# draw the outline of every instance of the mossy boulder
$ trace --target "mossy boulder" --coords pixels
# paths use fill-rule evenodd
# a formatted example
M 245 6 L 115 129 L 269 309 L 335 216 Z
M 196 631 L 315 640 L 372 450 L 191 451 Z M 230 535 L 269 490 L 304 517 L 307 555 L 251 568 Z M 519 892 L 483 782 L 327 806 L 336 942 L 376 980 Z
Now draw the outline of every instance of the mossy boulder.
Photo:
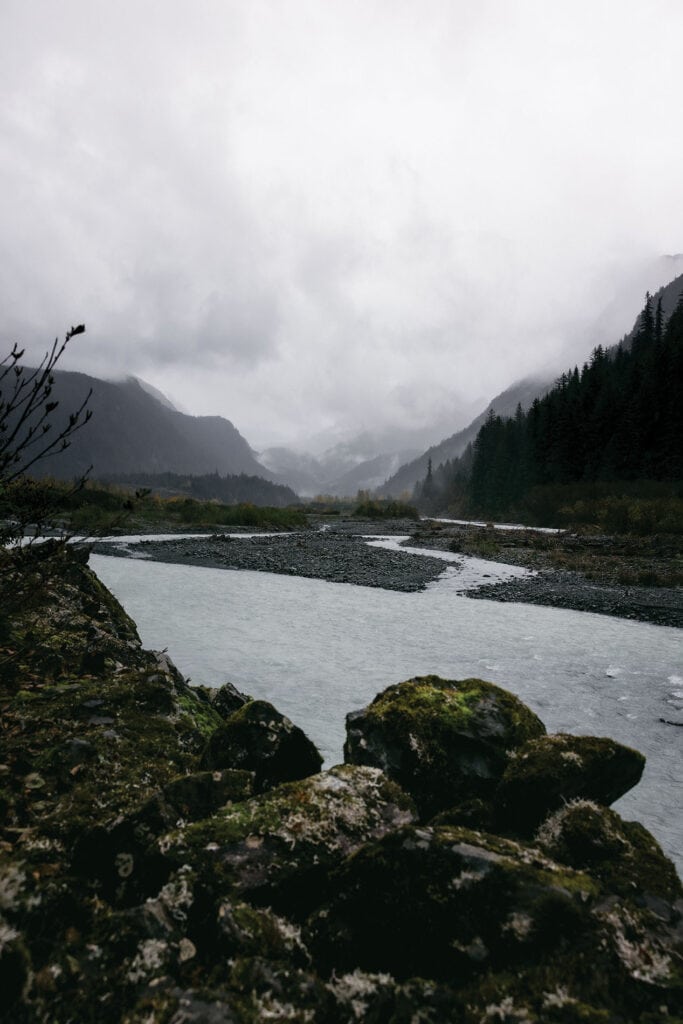
M 646 760 L 642 754 L 609 738 L 557 734 L 533 739 L 516 752 L 508 764 L 497 788 L 495 798 L 498 820 L 503 828 L 521 836 L 530 836 L 546 816 L 568 802 L 578 798 L 609 805 L 638 783 Z
M 319 771 L 322 764 L 322 758 L 317 749 L 304 732 L 268 702 L 254 699 L 240 707 L 210 736 L 202 758 L 202 766 L 209 769 L 238 768 L 254 772 L 256 789 L 264 790 L 285 782 L 304 778 Z
M 253 903 L 270 907 L 299 919 L 321 900 L 327 889 L 330 869 L 360 846 L 416 819 L 412 800 L 375 768 L 351 766 L 339 766 L 300 781 L 287 783 L 242 803 L 221 809 L 210 818 L 180 828 L 161 839 L 157 845 L 169 868 L 191 863 L 207 891 L 217 898 L 247 898 Z
M 656 840 L 640 823 L 624 821 L 615 811 L 587 800 L 575 800 L 561 808 L 544 821 L 534 839 L 535 843 L 554 859 L 580 870 L 590 871 L 591 877 L 598 880 L 606 891 L 647 903 L 651 897 L 673 902 L 683 897 L 683 888 L 673 863 L 665 856 Z
M 474 1024 L 484 1021 L 611 1024 L 618 1021 L 664 1022 L 681 1010 L 680 917 L 674 907 L 640 908 L 616 897 L 605 899 L 594 878 L 552 860 L 534 847 L 467 829 L 421 826 L 404 828 L 360 849 L 333 873 L 334 897 L 311 915 L 302 932 L 317 970 L 334 978 L 359 971 L 386 979 L 384 997 L 389 1000 L 397 994 L 387 983 L 391 978 L 408 987 L 415 977 L 432 979 L 431 994 L 440 993 L 452 1013 L 442 1017 Z
M 150 893 L 163 870 L 159 866 L 160 856 L 149 849 L 153 841 L 180 824 L 205 818 L 221 807 L 248 799 L 253 793 L 253 773 L 227 768 L 222 771 L 193 773 L 172 780 L 135 810 L 119 817 L 109 826 L 98 826 L 84 831 L 76 843 L 71 861 L 72 871 L 98 884 L 98 888 L 111 902 L 127 904 L 138 902 Z
M 16 577 L 16 591 L 24 594 L 24 599 L 8 624 L 4 641 L 6 652 L 13 656 L 6 662 L 6 680 L 17 688 L 29 686 L 37 679 L 42 683 L 59 680 L 75 675 L 103 678 L 120 667 L 141 667 L 149 663 L 150 653 L 143 650 L 135 624 L 113 595 L 87 566 L 88 547 L 74 548 L 51 540 L 43 544 L 4 553 L 2 572 L 8 581 Z
M 420 975 L 462 986 L 472 974 L 530 961 L 575 940 L 587 926 L 587 902 L 598 890 L 589 877 L 553 862 L 537 850 L 487 834 L 450 826 L 430 827 L 406 827 L 360 850 L 336 871 L 332 882 L 336 896 L 310 920 L 306 931 L 309 947 L 323 971 L 360 969 L 387 972 L 400 979 Z
M 512 694 L 492 684 L 477 679 L 447 680 L 434 676 L 415 678 L 387 688 L 365 708 L 347 715 L 347 738 L 344 750 L 345 762 L 377 766 L 413 796 L 423 817 L 428 818 L 464 799 L 490 797 L 507 764 L 508 752 L 545 733 L 543 724 L 532 711 Z

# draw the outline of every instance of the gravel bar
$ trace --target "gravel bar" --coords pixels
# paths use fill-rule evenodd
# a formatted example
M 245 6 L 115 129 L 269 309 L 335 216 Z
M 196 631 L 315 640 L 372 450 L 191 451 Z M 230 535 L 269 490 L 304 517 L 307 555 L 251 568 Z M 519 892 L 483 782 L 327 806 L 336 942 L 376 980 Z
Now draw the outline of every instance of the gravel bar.
M 479 587 L 466 593 L 468 598 L 523 603 L 598 613 L 661 625 L 683 628 L 683 594 L 680 588 L 654 588 L 608 585 L 587 581 L 575 573 L 556 571 L 543 571 L 534 577 L 511 580 Z
M 124 557 L 140 557 L 163 562 L 226 569 L 243 569 L 322 579 L 328 581 L 407 592 L 419 591 L 442 574 L 447 566 L 442 560 L 428 556 L 418 556 L 369 547 L 364 541 L 350 534 L 330 530 L 322 532 L 280 535 L 275 537 L 232 538 L 220 535 L 204 538 L 140 542 L 128 545 L 100 542 L 93 545 L 94 553 Z

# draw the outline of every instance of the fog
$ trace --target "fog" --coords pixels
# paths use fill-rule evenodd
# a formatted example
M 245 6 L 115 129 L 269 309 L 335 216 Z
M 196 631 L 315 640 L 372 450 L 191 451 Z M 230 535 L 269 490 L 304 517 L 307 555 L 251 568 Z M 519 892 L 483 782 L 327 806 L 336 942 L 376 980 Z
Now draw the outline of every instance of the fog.
M 192 413 L 228 416 L 254 446 L 402 427 L 424 427 L 453 415 L 453 430 L 516 378 L 557 371 L 628 330 L 645 296 L 683 269 L 680 261 L 663 258 L 683 249 L 683 148 L 678 137 L 683 7 L 677 0 L 558 0 L 410 0 L 239 0 L 118 0 L 3 0 L 0 10 L 0 332 L 4 350 L 15 340 L 37 353 L 73 323 L 85 321 L 88 334 L 74 341 L 63 365 L 101 376 L 140 375 Z

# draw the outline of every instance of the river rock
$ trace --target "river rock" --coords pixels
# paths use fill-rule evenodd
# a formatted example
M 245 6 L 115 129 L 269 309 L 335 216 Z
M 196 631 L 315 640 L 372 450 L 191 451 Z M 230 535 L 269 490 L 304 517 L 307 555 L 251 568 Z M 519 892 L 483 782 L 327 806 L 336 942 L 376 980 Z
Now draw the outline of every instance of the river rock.
M 253 700 L 245 704 L 211 735 L 202 759 L 202 766 L 209 769 L 238 768 L 254 772 L 256 789 L 264 790 L 280 783 L 304 778 L 319 771 L 322 764 L 322 758 L 317 749 L 300 728 L 295 725 L 268 702 L 260 700 Z
M 499 687 L 477 679 L 448 680 L 426 675 L 387 688 L 364 709 L 347 715 L 347 737 L 344 752 L 346 762 L 377 766 L 413 796 L 423 817 L 427 818 L 465 799 L 490 797 L 507 764 L 508 752 L 545 733 L 544 725 L 531 710 L 513 695 Z
M 681 996 L 678 959 L 683 949 L 679 915 L 671 905 L 651 911 L 615 897 L 602 898 L 599 885 L 588 875 L 552 861 L 534 847 L 466 829 L 417 826 L 395 832 L 359 850 L 333 874 L 335 897 L 310 916 L 303 933 L 318 971 L 336 978 L 346 972 L 362 971 L 403 982 L 419 977 L 433 979 L 432 993 L 451 989 L 442 1020 L 536 1024 L 625 1021 L 664 1021 L 680 1012 Z
M 231 715 L 245 705 L 251 698 L 237 689 L 233 684 L 228 681 L 211 693 L 211 703 L 213 708 L 222 718 L 227 720 Z
M 300 781 L 287 783 L 235 806 L 222 808 L 209 819 L 182 827 L 159 840 L 158 847 L 170 868 L 189 863 L 198 871 L 202 886 L 217 897 L 243 898 L 299 918 L 319 902 L 327 884 L 330 869 L 363 844 L 415 820 L 415 811 L 411 800 L 376 768 L 342 765 Z
M 495 799 L 499 819 L 503 826 L 518 835 L 530 836 L 545 817 L 569 801 L 579 798 L 609 805 L 638 783 L 645 764 L 644 755 L 609 738 L 556 734 L 531 740 L 510 759 L 497 789 Z
M 580 870 L 587 870 L 607 891 L 642 901 L 650 896 L 673 902 L 683 897 L 683 890 L 674 865 L 664 854 L 654 837 L 640 823 L 624 821 L 615 811 L 587 800 L 574 800 L 558 810 L 544 821 L 535 837 L 535 843 L 554 859 Z
M 584 928 L 587 901 L 598 889 L 588 876 L 559 865 L 535 850 L 510 841 L 460 827 L 408 827 L 362 849 L 336 872 L 333 879 L 336 896 L 310 920 L 307 931 L 310 948 L 322 969 L 347 970 L 357 966 L 364 970 L 386 972 L 400 979 L 422 975 L 462 986 L 474 973 L 492 970 L 507 962 L 529 960 L 551 950 Z
M 116 819 L 112 824 L 85 830 L 75 845 L 72 860 L 72 870 L 96 883 L 111 902 L 130 904 L 143 898 L 153 891 L 155 882 L 163 871 L 159 866 L 159 855 L 149 849 L 154 840 L 182 823 L 202 819 L 223 806 L 248 799 L 253 793 L 254 785 L 253 773 L 241 770 L 228 769 L 194 773 L 174 779 L 135 810 Z

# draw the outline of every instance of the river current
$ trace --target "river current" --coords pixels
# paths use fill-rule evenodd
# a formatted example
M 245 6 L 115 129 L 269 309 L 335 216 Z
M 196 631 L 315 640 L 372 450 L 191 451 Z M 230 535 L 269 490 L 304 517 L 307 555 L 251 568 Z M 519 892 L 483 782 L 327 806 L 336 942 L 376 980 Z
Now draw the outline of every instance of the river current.
M 179 669 L 195 683 L 216 686 L 228 680 L 251 695 L 272 701 L 315 741 L 329 766 L 342 760 L 345 714 L 368 703 L 384 686 L 430 672 L 454 679 L 477 676 L 512 690 L 540 716 L 549 730 L 608 736 L 642 751 L 648 759 L 642 782 L 614 806 L 624 817 L 639 819 L 655 834 L 668 854 L 683 868 L 683 815 L 680 808 L 683 777 L 683 729 L 670 723 L 683 722 L 683 631 L 583 612 L 469 599 L 460 593 L 455 567 L 421 593 L 404 593 L 260 572 L 212 569 L 93 555 L 89 563 L 134 619 L 145 647 L 167 650 Z M 477 574 L 504 575 L 509 568 L 480 562 Z

